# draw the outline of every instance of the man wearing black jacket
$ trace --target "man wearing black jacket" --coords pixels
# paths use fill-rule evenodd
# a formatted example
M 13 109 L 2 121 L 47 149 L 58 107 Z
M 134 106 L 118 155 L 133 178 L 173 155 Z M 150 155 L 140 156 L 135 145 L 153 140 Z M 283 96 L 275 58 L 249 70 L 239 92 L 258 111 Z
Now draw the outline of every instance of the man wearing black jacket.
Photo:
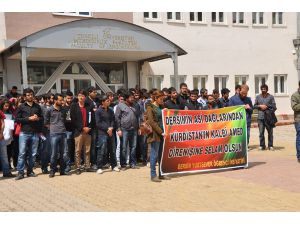
M 44 117 L 43 119 L 43 113 L 41 108 L 38 104 L 33 101 L 34 93 L 32 89 L 26 88 L 23 93 L 25 97 L 26 102 L 19 107 L 17 113 L 16 118 L 16 122 L 21 124 L 21 132 L 19 138 L 19 152 L 17 168 L 18 174 L 15 180 L 19 180 L 24 178 L 25 161 L 28 156 L 27 177 L 34 177 L 36 176 L 33 170 L 39 142 L 39 135 L 42 131 Z
M 78 94 L 78 102 L 72 104 L 70 110 L 70 114 L 73 125 L 74 130 L 75 146 L 75 159 L 76 173 L 78 176 L 81 172 L 80 167 L 81 151 L 84 147 L 85 161 L 85 168 L 87 172 L 91 171 L 90 166 L 90 157 L 91 137 L 91 133 L 90 135 L 91 130 L 94 125 L 94 111 L 89 109 L 85 103 L 86 93 L 84 90 L 80 90 Z
M 91 137 L 91 141 L 90 156 L 90 160 L 93 168 L 96 169 L 97 154 L 97 150 L 96 146 L 98 133 L 96 128 L 95 127 L 91 127 L 91 133 L 90 131 Z M 93 118 L 98 107 L 97 103 L 94 101 L 96 101 L 97 91 L 95 87 L 92 86 L 88 88 L 88 95 L 85 100 L 85 103 L 89 111 L 93 111 L 94 113 L 92 114 Z M 92 119 L 95 121 L 95 118 Z
M 111 102 L 107 95 L 104 95 L 100 97 L 100 106 L 96 112 L 95 115 L 96 121 L 96 125 L 98 132 L 98 141 L 97 164 L 97 173 L 102 175 L 103 171 L 102 169 L 106 161 L 105 157 L 109 151 L 110 158 L 110 161 L 112 170 L 118 172 L 120 171 L 118 167 L 117 166 L 116 155 L 116 151 L 113 131 L 114 129 L 114 121 L 115 119 L 113 110 L 109 108 Z
M 203 110 L 207 108 L 204 108 L 202 104 L 197 101 L 198 97 L 198 91 L 196 90 L 192 90 L 190 94 L 190 99 L 188 103 L 186 104 L 185 109 L 188 110 Z

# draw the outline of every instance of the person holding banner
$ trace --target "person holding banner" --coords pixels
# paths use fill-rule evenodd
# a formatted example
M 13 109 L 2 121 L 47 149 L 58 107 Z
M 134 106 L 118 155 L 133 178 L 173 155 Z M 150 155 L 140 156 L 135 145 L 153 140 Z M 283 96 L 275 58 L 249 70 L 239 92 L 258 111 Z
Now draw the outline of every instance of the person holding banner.
M 163 141 L 163 137 L 164 133 L 163 128 L 162 114 L 162 110 L 164 103 L 163 98 L 164 100 L 164 95 L 162 91 L 155 91 L 152 95 L 152 103 L 150 103 L 147 107 L 146 116 L 147 114 L 147 120 L 148 124 L 152 127 L 152 131 L 153 132 L 148 135 L 147 142 L 151 144 L 150 159 L 150 169 L 151 181 L 156 182 L 161 182 L 161 179 L 171 179 L 169 178 L 161 175 L 160 168 L 159 171 L 159 177 L 157 177 L 156 168 L 155 169 L 157 159 L 160 167 L 162 153 Z
M 228 106 L 231 106 L 244 105 L 246 111 L 247 129 L 247 141 L 249 145 L 250 133 L 251 122 L 251 118 L 253 111 L 253 105 L 250 97 L 247 97 L 248 92 L 249 90 L 249 86 L 247 85 L 241 85 L 241 89 L 239 93 L 235 95 L 230 98 Z

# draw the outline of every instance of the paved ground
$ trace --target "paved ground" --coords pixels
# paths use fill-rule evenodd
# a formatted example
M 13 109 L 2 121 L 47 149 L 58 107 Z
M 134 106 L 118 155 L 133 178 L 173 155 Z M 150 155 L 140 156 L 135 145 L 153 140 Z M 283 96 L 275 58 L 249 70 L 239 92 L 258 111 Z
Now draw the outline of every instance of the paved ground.
M 274 143 L 275 151 L 258 151 L 258 128 L 251 128 L 251 145 L 252 149 L 249 153 L 249 169 L 233 170 L 210 173 L 204 173 L 172 177 L 171 180 L 153 184 L 149 179 L 149 167 L 144 167 L 138 170 L 129 170 L 119 173 L 108 171 L 101 175 L 93 173 L 84 173 L 80 176 L 74 175 L 67 177 L 57 176 L 50 180 L 47 175 L 39 174 L 37 178 L 28 178 L 18 181 L 0 178 L 0 192 L 2 193 L 0 201 L 0 211 L 144 211 L 263 211 L 300 211 L 300 164 L 296 161 L 295 152 L 295 133 L 293 125 L 277 127 L 274 132 L 275 139 Z M 35 171 L 40 173 L 40 168 Z

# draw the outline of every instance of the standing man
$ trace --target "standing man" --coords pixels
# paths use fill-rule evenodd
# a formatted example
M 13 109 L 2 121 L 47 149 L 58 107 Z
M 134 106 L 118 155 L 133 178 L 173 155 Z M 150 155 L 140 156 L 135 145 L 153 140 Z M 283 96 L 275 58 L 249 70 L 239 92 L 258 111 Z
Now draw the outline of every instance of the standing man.
M 202 104 L 197 101 L 198 95 L 198 91 L 196 90 L 192 90 L 190 93 L 190 98 L 189 102 L 185 107 L 186 110 L 201 110 L 205 109 L 202 105 Z
M 223 108 L 223 104 L 220 102 L 220 98 L 218 97 L 220 97 L 220 93 L 218 89 L 214 89 L 212 95 L 214 98 L 214 108 L 219 108 L 217 109 L 222 108 Z
M 294 117 L 296 133 L 296 148 L 297 154 L 296 154 L 298 162 L 299 164 L 300 162 L 300 82 L 299 80 L 298 87 L 298 91 L 295 92 L 291 97 L 291 106 L 294 112 Z
M 67 141 L 67 151 L 65 152 L 65 156 L 64 156 L 67 163 L 66 167 L 66 171 L 69 172 L 71 169 L 71 165 L 74 164 L 75 147 L 73 131 L 73 126 L 70 113 L 70 110 L 73 99 L 73 93 L 69 90 L 68 90 L 65 95 L 64 102 L 65 100 L 65 104 L 62 106 L 62 110 L 66 113 L 65 125 L 66 129 Z
M 66 115 L 62 109 L 63 100 L 63 96 L 60 94 L 55 94 L 54 99 L 54 103 L 47 111 L 45 115 L 45 126 L 49 126 L 50 132 L 51 153 L 50 166 L 50 172 L 49 177 L 52 178 L 54 177 L 57 170 L 57 160 L 59 157 L 60 165 L 60 175 L 66 175 L 69 173 L 65 171 L 67 162 L 65 157 L 67 149 L 67 143 L 66 130 L 65 123 Z
M 221 90 L 221 94 L 222 96 L 219 100 L 223 106 L 223 107 L 227 107 L 229 103 L 229 94 L 230 90 L 226 88 L 224 88 Z
M 180 110 L 181 108 L 180 102 L 179 102 L 178 98 L 178 94 L 175 88 L 174 87 L 170 87 L 169 89 L 170 99 L 165 102 L 165 107 L 169 109 L 176 109 Z
M 180 93 L 178 97 L 178 98 L 180 105 L 180 109 L 184 109 L 185 107 L 188 103 L 189 102 L 188 87 L 186 83 L 181 83 L 180 86 Z
M 208 98 L 208 90 L 204 88 L 203 87 L 200 91 L 200 97 L 198 98 L 198 102 L 202 104 L 203 107 L 206 107 L 207 106 Z
M 230 98 L 228 106 L 233 106 L 244 105 L 246 111 L 247 129 L 247 142 L 249 145 L 250 133 L 251 122 L 251 118 L 253 111 L 253 105 L 251 99 L 252 98 L 247 97 L 248 92 L 249 90 L 249 86 L 247 85 L 241 85 L 241 89 L 239 93 L 235 95 Z
M 5 96 L 8 100 L 12 98 L 13 98 L 17 99 L 19 96 L 19 94 L 17 92 L 18 89 L 17 86 L 13 86 L 10 92 L 8 92 Z
M 21 132 L 19 136 L 19 154 L 17 166 L 18 175 L 15 180 L 19 180 L 24 178 L 25 161 L 28 157 L 27 172 L 27 177 L 34 177 L 37 175 L 33 171 L 34 164 L 39 142 L 39 134 L 42 132 L 43 122 L 44 121 L 42 109 L 38 104 L 33 101 L 34 93 L 32 89 L 26 88 L 23 93 L 25 98 L 25 103 L 18 108 L 16 118 L 16 122 L 21 124 Z
M 126 166 L 126 151 L 127 145 L 129 142 L 130 156 L 130 161 L 129 161 L 131 169 L 135 169 L 140 168 L 136 166 L 137 162 L 136 157 L 137 133 L 138 125 L 138 119 L 139 115 L 134 107 L 134 95 L 130 92 L 124 93 L 124 97 L 125 103 L 120 102 L 116 108 L 115 118 L 117 125 L 117 133 L 122 139 L 121 159 L 120 160 L 122 170 L 125 170 Z
M 258 121 L 259 131 L 259 135 L 260 145 L 259 150 L 264 150 L 266 149 L 264 133 L 266 127 L 268 134 L 268 146 L 269 150 L 274 150 L 273 145 L 273 130 L 274 124 L 270 124 L 266 118 L 266 114 L 272 112 L 270 113 L 274 113 L 277 109 L 274 97 L 270 94 L 268 92 L 268 87 L 266 84 L 262 84 L 260 88 L 261 90 L 261 94 L 256 96 L 254 107 L 254 109 L 258 109 L 258 118 L 257 116 Z M 275 118 L 275 113 L 274 116 Z
M 94 116 L 97 109 L 98 108 L 96 102 L 95 102 L 97 94 L 97 91 L 95 87 L 92 86 L 88 88 L 88 97 L 86 97 L 85 102 L 86 108 L 87 106 L 88 111 L 93 111 L 92 118 L 94 122 L 95 120 Z M 93 127 L 91 127 L 91 132 L 90 130 L 91 136 L 91 141 L 90 158 L 92 166 L 92 167 L 95 171 L 97 168 L 96 164 L 97 158 L 97 150 L 96 146 L 98 133 L 97 131 L 98 130 Z
M 110 158 L 110 162 L 112 170 L 118 172 L 120 171 L 117 165 L 116 156 L 116 152 L 114 136 L 113 131 L 114 133 L 114 114 L 113 110 L 109 107 L 111 103 L 111 101 L 107 95 L 100 96 L 100 106 L 96 112 L 95 116 L 96 120 L 96 126 L 98 130 L 98 138 L 97 169 L 97 174 L 103 174 L 103 166 L 105 165 L 107 152 L 109 152 Z
M 90 167 L 90 156 L 91 140 L 91 136 L 90 132 L 94 124 L 93 117 L 94 111 L 92 110 L 90 111 L 88 107 L 85 105 L 86 93 L 84 90 L 80 90 L 78 94 L 78 102 L 72 104 L 70 109 L 70 113 L 72 122 L 74 128 L 75 148 L 75 160 L 76 174 L 79 175 L 81 174 L 80 166 L 81 156 L 81 152 L 83 148 L 84 150 L 85 170 L 88 172 L 92 171 Z

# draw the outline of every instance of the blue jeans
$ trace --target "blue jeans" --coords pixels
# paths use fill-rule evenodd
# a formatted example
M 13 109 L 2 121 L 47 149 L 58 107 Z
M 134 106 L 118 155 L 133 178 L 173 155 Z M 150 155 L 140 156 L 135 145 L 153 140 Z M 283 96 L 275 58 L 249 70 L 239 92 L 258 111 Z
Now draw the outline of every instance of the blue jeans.
M 157 176 L 156 171 L 156 164 L 158 156 L 159 150 L 161 143 L 162 142 L 153 142 L 151 143 L 150 158 L 150 172 L 151 178 L 153 178 Z
M 74 140 L 74 136 L 72 131 L 66 131 L 66 135 L 67 143 L 66 150 L 63 157 L 66 163 L 66 168 L 67 166 L 69 171 L 70 170 L 71 164 L 75 163 L 74 162 L 75 146 Z
M 50 166 L 51 171 L 55 173 L 57 169 L 57 162 L 58 156 L 59 154 L 60 164 L 60 171 L 61 173 L 65 172 L 66 164 L 66 156 L 65 158 L 67 147 L 67 135 L 64 133 L 52 133 L 54 134 L 50 134 L 51 149 L 51 153 Z
M 8 163 L 7 150 L 6 142 L 5 140 L 1 140 L 0 143 L 0 158 L 2 167 L 3 175 L 5 175 L 9 173 L 10 173 L 9 162 Z
M 114 136 L 110 137 L 107 135 L 103 134 L 99 134 L 98 136 L 97 147 L 98 152 L 97 153 L 97 168 L 100 169 L 106 164 L 108 152 L 110 156 L 111 169 L 112 167 L 112 169 L 117 165 L 116 158 L 116 152 L 114 140 Z
M 300 122 L 295 122 L 294 126 L 295 124 L 296 134 L 296 143 L 297 159 L 300 159 Z
M 98 130 L 96 129 L 92 129 L 91 134 L 91 140 L 90 157 L 90 161 L 92 165 L 95 165 L 97 162 L 97 146 Z
M 136 165 L 137 161 L 136 158 L 136 154 L 137 136 L 137 130 L 128 130 L 122 129 L 122 144 L 120 162 L 121 166 L 124 167 L 126 166 L 126 154 L 127 144 L 129 143 L 130 154 L 130 158 L 129 162 L 131 166 Z
M 273 147 L 273 127 L 272 127 L 266 123 L 264 119 L 258 119 L 259 133 L 260 147 L 261 147 L 265 148 L 266 146 L 265 142 L 265 138 L 264 134 L 265 130 L 266 129 L 268 133 L 268 147 Z
M 25 161 L 28 156 L 28 164 L 27 173 L 31 173 L 33 169 L 38 148 L 39 141 L 39 137 L 37 133 L 25 133 L 21 132 L 19 138 L 19 154 L 18 159 L 17 170 L 20 174 L 24 174 L 25 165 Z

